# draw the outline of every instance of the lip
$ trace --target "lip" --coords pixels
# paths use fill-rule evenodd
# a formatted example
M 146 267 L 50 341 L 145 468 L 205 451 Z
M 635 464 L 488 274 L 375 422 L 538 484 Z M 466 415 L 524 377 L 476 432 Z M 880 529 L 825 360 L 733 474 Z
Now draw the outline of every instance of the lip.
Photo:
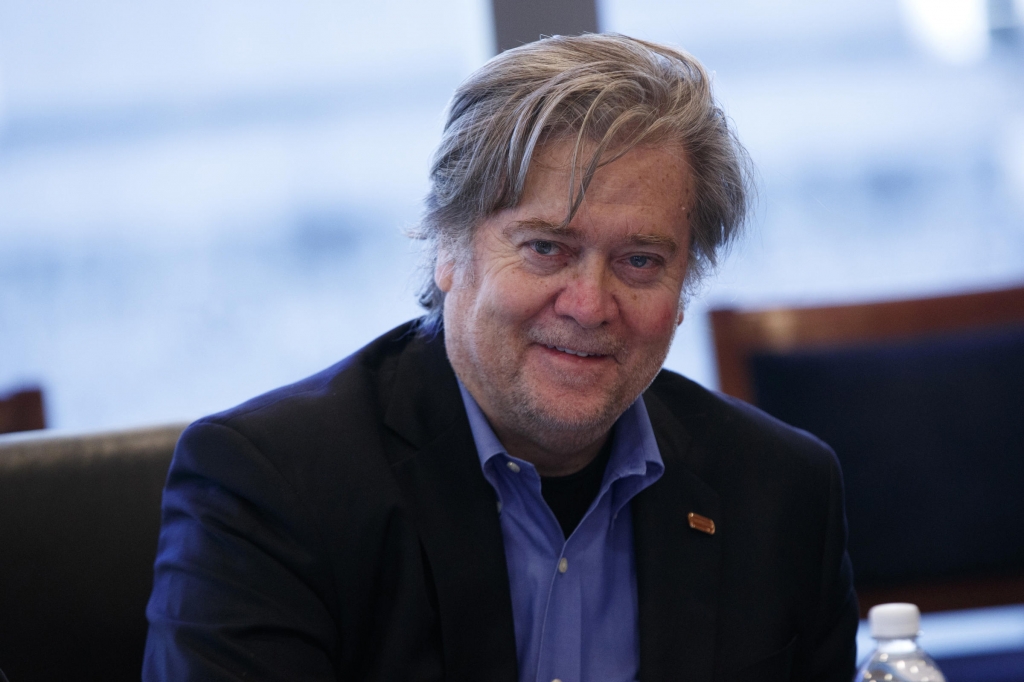
M 545 344 L 545 347 L 549 350 L 556 350 L 560 352 L 582 358 L 593 357 L 597 358 L 606 356 L 606 354 L 565 347 L 549 345 Z
M 568 352 L 573 349 L 563 350 L 559 347 L 539 343 L 535 345 L 549 357 L 580 364 L 593 364 L 614 359 L 612 355 L 586 353 L 585 355 L 579 355 L 578 352 Z M 585 353 L 587 351 L 580 351 Z

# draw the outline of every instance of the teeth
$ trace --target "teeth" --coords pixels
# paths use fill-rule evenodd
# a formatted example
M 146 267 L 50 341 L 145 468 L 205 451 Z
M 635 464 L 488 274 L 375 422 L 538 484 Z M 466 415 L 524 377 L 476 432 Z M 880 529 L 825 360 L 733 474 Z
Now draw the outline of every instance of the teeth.
M 555 346 L 547 345 L 546 347 L 550 349 L 555 349 L 562 352 L 569 354 L 575 355 L 581 357 L 588 357 L 597 355 L 599 354 L 572 350 L 572 349 Z

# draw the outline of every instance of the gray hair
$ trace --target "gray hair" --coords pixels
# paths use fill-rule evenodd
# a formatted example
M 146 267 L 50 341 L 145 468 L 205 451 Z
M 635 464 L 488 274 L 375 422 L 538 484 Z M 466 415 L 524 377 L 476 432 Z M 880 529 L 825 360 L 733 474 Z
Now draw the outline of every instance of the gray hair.
M 712 94 L 709 75 L 693 56 L 672 48 L 620 35 L 587 34 L 573 37 L 553 36 L 507 51 L 493 58 L 461 84 L 450 102 L 441 142 L 433 158 L 424 217 L 410 235 L 427 242 L 419 302 L 427 311 L 424 328 L 437 330 L 443 314 L 444 294 L 434 281 L 434 270 L 441 250 L 467 259 L 476 225 L 493 213 L 519 204 L 534 153 L 547 142 L 575 138 L 565 224 L 571 221 L 596 170 L 639 145 L 677 144 L 685 151 L 695 180 L 696 202 L 690 213 L 691 237 L 688 256 L 687 293 L 716 265 L 719 249 L 731 241 L 743 225 L 747 211 L 750 160 Z M 580 158 L 585 146 L 593 145 L 589 160 Z M 578 183 L 575 169 L 582 168 Z

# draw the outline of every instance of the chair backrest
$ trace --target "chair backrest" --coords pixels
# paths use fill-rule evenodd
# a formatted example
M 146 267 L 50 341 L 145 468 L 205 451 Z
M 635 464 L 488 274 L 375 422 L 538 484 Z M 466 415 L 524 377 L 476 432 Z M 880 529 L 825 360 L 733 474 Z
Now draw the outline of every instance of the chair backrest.
M 42 432 L 0 436 L 0 666 L 14 682 L 72 679 L 79 680 L 139 680 L 147 629 L 145 608 L 152 585 L 152 569 L 158 539 L 162 490 L 177 438 L 185 424 L 84 436 L 55 436 Z
M 0 434 L 42 429 L 46 427 L 42 391 L 37 388 L 28 388 L 5 395 L 0 395 Z
M 755 311 L 720 310 L 711 312 L 722 389 L 822 438 L 836 450 L 845 474 L 850 551 L 863 612 L 876 602 L 906 600 L 929 610 L 1024 602 L 1024 403 L 1024 288 L 917 300 L 830 307 Z

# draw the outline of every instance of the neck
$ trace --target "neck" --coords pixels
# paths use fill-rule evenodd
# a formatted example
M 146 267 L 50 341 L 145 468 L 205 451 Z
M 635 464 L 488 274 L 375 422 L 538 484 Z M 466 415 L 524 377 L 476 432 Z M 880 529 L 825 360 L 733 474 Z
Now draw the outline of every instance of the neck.
M 566 476 L 580 471 L 595 459 L 610 436 L 610 428 L 596 438 L 583 444 L 572 442 L 544 444 L 522 437 L 515 433 L 491 425 L 499 439 L 510 455 L 533 464 L 540 476 Z

